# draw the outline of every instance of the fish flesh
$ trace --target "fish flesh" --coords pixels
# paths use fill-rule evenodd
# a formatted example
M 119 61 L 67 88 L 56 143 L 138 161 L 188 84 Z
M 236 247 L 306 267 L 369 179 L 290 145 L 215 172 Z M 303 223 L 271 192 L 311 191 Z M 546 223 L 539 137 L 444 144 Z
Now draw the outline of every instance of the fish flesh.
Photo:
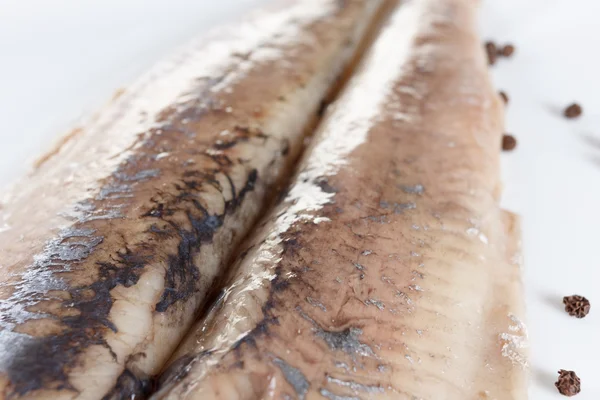
M 527 333 L 523 320 L 523 300 L 521 295 L 518 218 L 498 206 L 501 192 L 499 158 L 503 121 L 503 106 L 488 77 L 485 56 L 476 31 L 477 0 L 407 0 L 396 8 L 348 85 L 327 112 L 282 202 L 268 215 L 246 243 L 225 289 L 207 314 L 192 329 L 161 376 L 154 399 L 252 400 L 256 399 L 343 400 L 374 399 L 476 399 L 517 400 L 526 399 Z
M 1 197 L 0 218 L 0 399 L 131 399 L 144 397 L 151 389 L 152 376 L 158 374 L 194 320 L 218 276 L 223 273 L 234 250 L 259 215 L 301 151 L 306 133 L 311 131 L 322 101 L 353 59 L 381 4 L 381 0 L 288 0 L 195 41 L 126 90 L 85 126 L 72 132 L 36 164 L 35 170 Z

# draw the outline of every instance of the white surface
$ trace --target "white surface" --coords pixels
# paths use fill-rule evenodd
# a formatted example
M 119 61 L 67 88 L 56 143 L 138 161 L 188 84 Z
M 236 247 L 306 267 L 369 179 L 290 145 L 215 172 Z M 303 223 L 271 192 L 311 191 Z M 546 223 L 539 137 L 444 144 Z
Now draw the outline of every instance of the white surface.
M 554 386 L 558 369 L 573 369 L 582 379 L 582 392 L 574 398 L 581 400 L 596 400 L 600 398 L 600 294 L 600 256 L 600 78 L 600 59 L 596 50 L 600 44 L 600 27 L 597 18 L 600 13 L 600 2 L 593 0 L 566 1 L 562 0 L 487 0 L 484 5 L 482 27 L 484 38 L 515 43 L 516 52 L 510 60 L 501 59 L 492 69 L 496 86 L 508 93 L 510 100 L 507 110 L 506 129 L 518 138 L 518 150 L 503 156 L 505 189 L 504 200 L 507 208 L 518 212 L 523 218 L 525 266 L 524 270 L 531 350 L 532 378 L 530 400 L 561 399 Z M 562 310 L 562 296 L 579 293 L 591 299 L 591 313 L 582 321 L 569 316 Z M 584 110 L 583 116 L 576 120 L 568 120 L 561 116 L 562 109 L 572 101 L 580 102 Z
M 600 57 L 595 54 L 600 43 L 600 2 L 593 0 L 486 0 L 483 9 L 482 31 L 485 38 L 515 43 L 517 50 L 512 59 L 500 61 L 492 70 L 497 86 L 510 96 L 507 117 L 507 130 L 515 134 L 519 141 L 518 150 L 503 156 L 506 187 L 505 205 L 523 216 L 525 251 L 524 277 L 526 289 L 532 356 L 531 400 L 562 399 L 554 387 L 558 369 L 574 369 L 582 379 L 582 393 L 575 398 L 582 400 L 597 400 L 600 396 L 600 299 L 595 292 L 600 283 L 598 248 L 600 244 L 600 91 Z M 196 34 L 241 14 L 262 0 L 0 0 L 0 144 L 0 184 L 5 184 L 24 172 L 29 162 L 82 116 L 91 113 L 109 99 L 115 90 L 125 85 L 158 60 Z M 592 311 L 586 319 L 578 320 L 567 316 L 562 309 L 561 296 L 577 293 L 587 296 L 592 301 Z M 578 120 L 565 120 L 559 110 L 573 100 L 584 106 L 584 116 Z

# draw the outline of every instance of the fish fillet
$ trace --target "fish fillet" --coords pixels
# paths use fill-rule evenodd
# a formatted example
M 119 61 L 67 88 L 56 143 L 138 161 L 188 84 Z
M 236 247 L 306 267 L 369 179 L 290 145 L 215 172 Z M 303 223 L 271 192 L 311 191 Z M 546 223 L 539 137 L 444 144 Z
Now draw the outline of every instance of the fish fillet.
M 189 328 L 214 281 L 223 270 L 234 248 L 253 224 L 273 188 L 289 173 L 289 168 L 302 147 L 304 134 L 311 130 L 320 104 L 353 56 L 382 1 L 376 0 L 289 0 L 188 46 L 127 90 L 84 128 L 75 131 L 39 162 L 35 171 L 4 196 L 0 212 L 0 399 L 62 399 L 139 398 L 150 390 L 150 378 L 159 372 Z
M 473 0 L 413 0 L 404 2 L 395 10 L 358 71 L 334 105 L 330 108 L 285 198 L 258 229 L 240 257 L 228 288 L 185 340 L 163 374 L 155 399 L 216 399 L 239 400 L 268 399 L 320 399 L 341 400 L 372 399 L 475 399 L 518 400 L 526 398 L 526 339 L 520 283 L 518 219 L 500 208 L 499 155 L 503 116 L 502 105 L 490 83 L 485 58 L 475 31 L 477 2 Z

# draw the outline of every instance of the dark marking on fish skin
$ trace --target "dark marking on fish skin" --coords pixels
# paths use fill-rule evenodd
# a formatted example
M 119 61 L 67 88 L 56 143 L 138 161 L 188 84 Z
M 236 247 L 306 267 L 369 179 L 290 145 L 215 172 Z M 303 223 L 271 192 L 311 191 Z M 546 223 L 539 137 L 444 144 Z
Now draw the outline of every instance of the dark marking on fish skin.
M 304 400 L 306 394 L 310 388 L 310 384 L 302 372 L 298 369 L 290 365 L 284 360 L 279 358 L 275 358 L 272 362 L 276 364 L 283 374 L 286 380 L 292 387 L 296 393 L 299 400 Z
M 370 393 L 382 393 L 385 391 L 383 387 L 379 385 L 368 385 L 360 383 L 353 381 L 349 381 L 336 378 L 330 375 L 326 376 L 327 381 L 334 384 L 339 386 L 348 388 L 354 392 L 359 391 Z
M 337 189 L 328 184 L 328 183 L 327 179 L 323 178 L 321 178 L 317 183 L 318 186 L 326 193 L 336 193 L 337 191 Z
M 237 145 L 238 141 L 239 140 L 232 140 L 230 141 L 220 141 L 214 144 L 213 147 L 214 149 L 219 150 L 223 150 L 231 148 Z
M 241 358 L 242 345 L 245 344 L 253 348 L 257 348 L 256 340 L 261 337 L 270 335 L 269 327 L 273 325 L 279 325 L 279 319 L 271 312 L 277 306 L 276 294 L 283 291 L 288 288 L 289 284 L 288 279 L 282 278 L 282 266 L 276 267 L 274 272 L 275 278 L 272 279 L 267 300 L 263 305 L 261 310 L 263 314 L 263 319 L 255 325 L 255 327 L 246 335 L 232 346 L 232 349 L 236 352 L 238 359 Z
M 254 168 L 248 175 L 246 183 L 239 192 L 238 196 L 226 202 L 226 211 L 230 212 L 234 211 L 239 205 L 244 198 L 247 193 L 253 190 L 258 179 L 258 171 Z
M 285 186 L 280 187 L 276 195 L 275 200 L 275 204 L 281 204 L 288 197 L 290 189 L 289 185 L 283 185 Z
M 20 397 L 32 391 L 44 388 L 51 388 L 76 392 L 75 388 L 69 383 L 67 374 L 63 366 L 71 361 L 72 357 L 76 356 L 77 350 L 69 345 L 67 337 L 57 341 L 54 337 L 33 339 L 21 344 L 25 351 L 18 352 L 15 356 L 8 360 L 7 370 L 11 386 L 7 398 Z M 80 336 L 73 339 L 90 339 Z
M 373 222 L 383 224 L 388 223 L 390 222 L 388 217 L 385 213 L 384 215 L 373 215 L 365 217 L 367 219 Z
M 227 155 L 223 154 L 205 154 L 205 156 L 209 158 L 215 162 L 221 168 L 226 168 L 230 167 L 234 165 L 234 163 Z M 240 164 L 242 164 L 241 161 Z
M 159 224 L 152 224 L 149 229 L 149 232 L 158 236 L 159 237 L 169 238 L 173 236 L 172 232 L 166 227 L 162 228 L 157 225 Z
M 328 390 L 324 388 L 321 388 L 319 392 L 322 396 L 330 400 L 361 400 L 360 398 L 352 396 L 337 395 Z
M 281 155 L 286 156 L 289 154 L 290 148 L 290 143 L 288 139 L 284 139 L 283 141 L 283 145 L 281 151 Z
M 408 202 L 410 203 L 394 203 L 394 213 L 396 214 L 400 214 L 404 213 L 405 210 L 412 210 L 417 208 L 416 204 L 412 202 Z
M 264 324 L 261 322 L 260 324 L 243 338 L 234 343 L 231 348 L 235 352 L 238 359 L 241 358 L 242 352 L 242 346 L 245 344 L 253 349 L 257 349 L 256 343 L 255 336 L 263 331 L 264 331 Z
M 333 331 L 327 331 L 322 328 L 316 332 L 316 335 L 324 340 L 331 349 L 342 351 L 350 355 L 375 356 L 371 348 L 367 345 L 360 342 L 358 338 L 362 333 L 362 329 L 351 327 L 339 332 Z
M 143 214 L 144 217 L 156 218 L 164 222 L 166 229 L 164 234 L 175 236 L 179 238 L 177 253 L 166 255 L 167 269 L 165 275 L 165 288 L 155 308 L 157 312 L 164 312 L 173 304 L 179 301 L 186 300 L 196 292 L 198 280 L 200 279 L 199 271 L 194 262 L 194 258 L 198 253 L 202 244 L 210 243 L 214 234 L 223 224 L 226 214 L 234 212 L 241 203 L 246 194 L 253 189 L 258 178 L 257 170 L 252 170 L 248 175 L 245 186 L 237 192 L 237 196 L 226 202 L 225 212 L 220 215 L 210 215 L 192 193 L 201 189 L 203 183 L 212 184 L 217 180 L 201 174 L 199 180 L 192 180 L 193 173 L 187 173 L 187 178 L 182 186 L 176 183 L 177 194 L 162 194 L 163 199 L 160 203 L 155 199 L 155 206 Z M 185 209 L 185 215 L 190 225 L 189 229 L 174 221 L 171 217 Z
M 140 379 L 133 373 L 129 369 L 125 369 L 123 373 L 119 377 L 111 392 L 102 397 L 102 400 L 120 400 L 143 399 L 148 397 L 154 389 L 152 380 L 148 378 L 144 379 Z
M 415 185 L 400 185 L 399 188 L 408 194 L 414 194 L 421 195 L 424 193 L 425 189 L 422 184 L 417 184 Z
M 229 185 L 230 185 L 231 197 L 232 198 L 236 198 L 236 189 L 233 181 L 229 174 L 224 172 L 224 175 L 228 181 Z
M 367 344 L 361 343 L 358 339 L 363 332 L 362 329 L 354 327 L 349 327 L 341 331 L 329 331 L 324 329 L 298 306 L 296 309 L 302 317 L 313 324 L 315 335 L 323 340 L 330 349 L 344 352 L 352 357 L 359 356 L 376 358 L 377 356 Z
M 246 142 L 254 138 L 259 138 L 264 140 L 262 141 L 267 141 L 268 137 L 263 131 L 257 128 L 253 128 L 238 126 L 236 126 L 231 134 L 223 139 L 219 140 L 211 147 L 216 150 L 225 150 L 233 147 L 242 142 Z
M 322 117 L 324 114 L 329 104 L 326 100 L 322 100 L 317 111 L 317 115 L 318 117 Z
M 214 233 L 223 223 L 223 218 L 219 216 L 209 215 L 205 212 L 205 217 L 201 219 L 197 219 L 188 212 L 188 217 L 192 226 L 191 231 L 180 227 L 177 233 L 180 239 L 177 254 L 172 254 L 167 256 L 168 266 L 165 275 L 165 288 L 161 298 L 154 308 L 158 312 L 164 312 L 173 304 L 178 301 L 186 299 L 195 291 L 197 282 L 200 276 L 200 273 L 193 260 L 194 254 L 198 252 L 198 247 L 202 244 L 210 241 Z
M 165 210 L 165 205 L 161 203 L 157 203 L 155 207 L 152 208 L 148 211 L 142 214 L 142 217 L 154 217 L 161 218 L 164 216 L 169 216 L 173 215 L 173 210 Z M 156 224 L 151 225 L 156 227 Z
M 256 245 L 252 245 L 250 246 L 240 253 L 239 257 L 240 259 L 244 259 L 248 254 L 255 246 Z
M 257 349 L 257 339 L 262 336 L 268 336 L 270 333 L 269 329 L 270 325 L 279 325 L 279 320 L 275 317 L 264 317 L 248 334 L 234 344 L 233 344 L 232 348 L 236 353 L 239 359 L 241 358 L 242 348 L 244 344 L 254 349 Z M 273 308 L 272 305 L 263 305 L 263 313 L 268 312 L 264 310 Z
M 283 247 L 283 253 L 281 253 L 285 256 L 296 256 L 302 247 L 300 243 L 296 237 L 291 237 L 286 239 L 282 241 Z
M 131 190 L 131 186 L 127 184 L 123 184 L 119 185 L 111 186 L 108 185 L 101 189 L 96 199 L 99 200 L 115 199 L 121 197 L 132 197 Z
M 281 292 L 288 288 L 289 284 L 289 280 L 285 279 L 281 279 L 279 275 L 278 275 L 276 280 L 272 281 L 272 293 L 276 293 Z M 281 274 L 282 270 L 275 272 Z
M 116 358 L 105 339 L 104 330 L 109 329 L 116 333 L 116 328 L 108 316 L 113 303 L 110 291 L 118 285 L 128 287 L 136 284 L 143 266 L 150 260 L 147 256 L 141 256 L 126 248 L 112 257 L 111 262 L 98 263 L 99 278 L 90 285 L 67 289 L 72 300 L 64 300 L 63 306 L 78 310 L 80 314 L 73 316 L 65 316 L 59 319 L 66 328 L 62 334 L 31 339 L 22 346 L 16 348 L 7 369 L 12 391 L 11 396 L 22 396 L 32 391 L 47 388 L 75 390 L 68 382 L 68 375 L 66 367 L 76 362 L 77 355 L 86 347 L 93 345 L 104 346 Z M 90 289 L 94 295 L 90 298 L 87 294 Z
M 257 128 L 245 126 L 236 125 L 234 129 L 238 132 L 242 132 L 241 133 L 243 137 L 255 137 L 263 139 L 267 139 L 268 137 L 263 131 Z
M 186 378 L 194 364 L 199 361 L 212 354 L 210 351 L 204 351 L 196 355 L 186 354 L 182 356 L 169 365 L 155 380 L 156 384 L 156 387 L 161 387 L 165 385 L 172 384 L 179 382 Z
M 279 319 L 273 315 L 272 310 L 277 306 L 276 294 L 281 292 L 288 288 L 289 284 L 289 280 L 282 277 L 283 271 L 282 266 L 277 266 L 274 271 L 275 278 L 271 280 L 267 301 L 262 306 L 263 319 L 246 335 L 231 346 L 231 350 L 234 352 L 236 360 L 230 367 L 240 369 L 244 368 L 244 362 L 242 358 L 242 352 L 244 345 L 256 350 L 258 347 L 257 340 L 262 337 L 269 336 L 270 332 L 269 328 L 275 325 L 279 325 Z M 176 361 L 160 376 L 158 381 L 161 386 L 166 384 L 175 383 L 183 380 L 189 373 L 192 364 L 210 354 L 210 352 L 205 351 L 195 354 L 186 354 Z M 308 388 L 304 389 L 299 377 L 292 378 L 291 369 L 287 369 L 287 375 L 283 367 L 282 371 L 287 380 L 296 390 L 298 394 L 307 392 Z M 284 248 L 288 250 L 301 246 L 292 238 L 284 241 Z M 306 385 L 310 384 L 305 378 Z M 282 368 L 281 362 L 277 365 Z M 298 398 L 303 399 L 304 395 Z M 300 371 L 296 370 L 300 375 Z M 293 383 L 288 379 L 292 379 Z
M 138 182 L 153 178 L 158 176 L 160 171 L 157 169 L 146 169 L 148 170 L 143 170 L 131 175 L 118 171 L 115 175 L 116 178 L 122 181 L 127 182 Z
M 199 272 L 193 261 L 203 243 L 208 243 L 222 225 L 226 215 L 235 212 L 242 202 L 246 194 L 253 190 L 258 178 L 257 170 L 249 170 L 245 185 L 239 190 L 231 189 L 237 195 L 227 201 L 224 214 L 212 216 L 199 202 L 196 194 L 206 185 L 219 185 L 216 174 L 228 172 L 232 162 L 226 155 L 214 159 L 219 166 L 209 174 L 193 171 L 182 172 L 182 179 L 172 183 L 170 188 L 157 192 L 147 208 L 142 207 L 139 217 L 140 223 L 149 219 L 147 233 L 151 238 L 142 242 L 134 242 L 131 247 L 127 237 L 120 238 L 122 248 L 115 253 L 101 253 L 95 265 L 97 276 L 91 284 L 69 285 L 66 280 L 62 289 L 68 294 L 59 309 L 69 309 L 78 311 L 67 316 L 54 316 L 65 328 L 63 333 L 41 337 L 27 337 L 10 353 L 14 354 L 4 368 L 10 382 L 9 397 L 23 396 L 40 389 L 68 390 L 78 393 L 69 382 L 70 370 L 79 366 L 78 358 L 89 346 L 98 345 L 104 347 L 116 360 L 116 355 L 106 341 L 106 331 L 118 331 L 109 316 L 113 303 L 111 292 L 116 286 L 131 287 L 137 283 L 146 265 L 155 261 L 157 250 L 164 240 L 179 239 L 175 253 L 162 255 L 168 266 L 165 277 L 165 289 L 155 307 L 157 312 L 163 312 L 177 302 L 187 300 L 197 292 Z M 121 210 L 131 199 L 112 195 L 119 192 L 129 193 L 138 181 L 145 181 L 158 176 L 158 170 L 144 167 L 156 162 L 151 154 L 142 152 L 131 157 L 105 182 L 97 199 L 90 199 L 77 203 L 74 212 L 66 216 L 73 221 L 72 231 L 94 231 L 98 220 L 119 218 Z M 51 241 L 44 253 L 53 271 L 74 271 L 86 268 L 84 264 L 96 246 L 102 242 L 102 237 L 92 235 L 86 238 L 61 237 L 55 245 Z M 146 390 L 146 384 L 140 380 L 136 383 L 130 379 L 135 372 L 130 371 L 118 381 L 125 399 L 127 390 Z M 43 292 L 33 297 L 44 300 Z M 133 172 L 141 167 L 141 172 Z

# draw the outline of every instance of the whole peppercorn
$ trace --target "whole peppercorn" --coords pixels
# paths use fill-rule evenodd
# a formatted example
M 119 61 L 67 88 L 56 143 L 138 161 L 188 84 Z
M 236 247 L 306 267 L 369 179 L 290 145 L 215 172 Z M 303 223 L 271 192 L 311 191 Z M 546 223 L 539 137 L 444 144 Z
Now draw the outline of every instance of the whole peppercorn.
M 495 43 L 490 41 L 489 41 L 485 43 L 485 48 L 487 53 L 488 59 L 488 64 L 490 65 L 494 65 L 496 61 L 497 57 L 497 48 Z
M 504 91 L 500 91 L 499 94 L 499 95 L 502 99 L 505 105 L 506 104 L 507 104 L 509 100 L 508 96 Z
M 500 54 L 504 57 L 508 57 L 507 58 L 512 56 L 515 50 L 514 46 L 511 44 L 507 44 L 498 50 L 499 54 Z
M 566 296 L 562 299 L 565 306 L 565 310 L 569 315 L 574 316 L 578 318 L 584 318 L 589 312 L 591 306 L 589 300 L 582 296 L 576 295 Z
M 517 144 L 517 141 L 515 137 L 509 134 L 504 134 L 502 138 L 502 150 L 507 151 L 511 151 L 515 149 Z
M 563 113 L 566 118 L 570 118 L 570 119 L 579 117 L 582 113 L 582 108 L 579 104 L 575 103 L 574 103 L 565 108 L 565 109 Z
M 565 396 L 570 397 L 575 395 L 579 393 L 581 389 L 581 385 L 580 378 L 576 375 L 574 371 L 558 370 L 559 376 L 557 381 L 555 384 L 559 392 Z

